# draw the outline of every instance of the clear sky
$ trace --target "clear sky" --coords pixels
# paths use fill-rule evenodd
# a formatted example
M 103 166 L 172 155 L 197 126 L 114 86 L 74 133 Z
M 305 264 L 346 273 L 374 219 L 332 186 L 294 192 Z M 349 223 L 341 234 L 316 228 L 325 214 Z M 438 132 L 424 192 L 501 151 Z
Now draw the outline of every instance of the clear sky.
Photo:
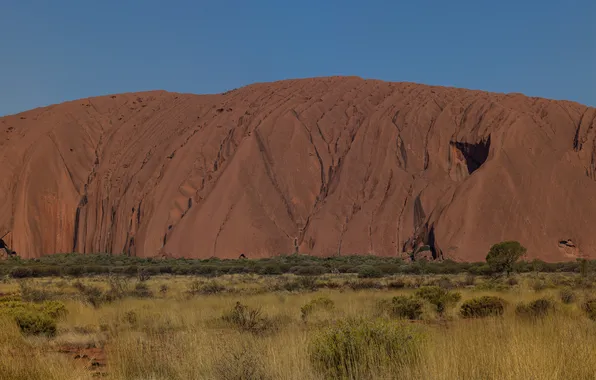
M 0 0 L 0 116 L 37 107 L 85 97 L 114 93 L 157 89 L 196 93 L 215 93 L 252 83 L 293 78 L 335 75 L 355 75 L 367 78 L 453 86 L 501 92 L 519 92 L 533 96 L 573 100 L 596 107 L 596 0 L 454 0 L 395 0 L 391 1 L 309 0 L 194 1 L 120 0 L 82 1 Z

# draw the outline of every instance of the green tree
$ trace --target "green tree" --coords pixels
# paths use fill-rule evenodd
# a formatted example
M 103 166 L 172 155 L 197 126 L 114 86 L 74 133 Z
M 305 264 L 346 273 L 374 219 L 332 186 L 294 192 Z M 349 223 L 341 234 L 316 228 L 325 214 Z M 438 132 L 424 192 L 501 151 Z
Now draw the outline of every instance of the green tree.
M 487 263 L 495 273 L 499 273 L 506 272 L 508 276 L 513 270 L 513 266 L 519 259 L 525 255 L 527 249 L 518 242 L 516 241 L 507 241 L 495 244 L 491 247 L 489 252 L 486 257 Z

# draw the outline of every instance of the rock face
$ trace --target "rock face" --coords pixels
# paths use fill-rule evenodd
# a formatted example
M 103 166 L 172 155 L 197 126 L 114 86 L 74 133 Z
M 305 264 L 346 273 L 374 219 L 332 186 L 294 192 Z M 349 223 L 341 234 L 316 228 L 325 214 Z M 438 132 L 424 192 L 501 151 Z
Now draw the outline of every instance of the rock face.
M 202 258 L 236 258 L 242 253 L 251 258 L 298 252 L 319 255 L 358 254 L 399 255 L 421 244 L 431 245 L 433 257 L 460 260 L 483 260 L 491 244 L 505 240 L 518 240 L 528 248 L 528 257 L 554 261 L 596 256 L 596 122 L 596 110 L 576 103 L 405 83 L 392 83 L 349 77 L 330 77 L 256 84 L 222 94 L 204 96 L 163 92 L 130 93 L 78 100 L 0 118 L 0 237 L 24 258 L 59 252 L 109 252 L 149 257 L 162 255 Z

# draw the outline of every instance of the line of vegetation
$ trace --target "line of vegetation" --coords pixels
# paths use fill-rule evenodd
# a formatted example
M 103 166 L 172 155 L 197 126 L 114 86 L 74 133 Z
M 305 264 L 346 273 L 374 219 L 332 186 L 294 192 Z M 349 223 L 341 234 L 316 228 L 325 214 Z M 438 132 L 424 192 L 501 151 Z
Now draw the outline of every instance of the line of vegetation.
M 370 256 L 319 257 L 303 255 L 292 255 L 253 260 L 241 259 L 156 259 L 104 254 L 71 254 L 50 255 L 33 259 L 11 258 L 0 262 L 0 274 L 9 275 L 14 278 L 99 275 L 104 274 L 120 274 L 136 276 L 141 272 L 151 275 L 165 274 L 211 276 L 230 274 L 250 273 L 264 275 L 294 274 L 305 276 L 332 273 L 350 273 L 357 274 L 362 278 L 373 278 L 397 274 L 456 274 L 489 275 L 500 273 L 501 269 L 495 269 L 485 262 L 475 262 L 467 263 L 448 260 L 437 262 L 420 261 L 408 262 L 398 258 Z M 553 273 L 557 272 L 582 273 L 587 265 L 589 271 L 596 269 L 596 260 L 584 261 L 549 263 L 538 260 L 529 261 L 521 261 L 513 264 L 512 272 L 522 273 L 535 272 Z
M 303 276 L 316 276 L 331 273 L 342 273 L 357 274 L 361 278 L 377 278 L 389 275 L 402 274 L 457 274 L 486 275 L 537 272 L 551 273 L 555 272 L 578 273 L 584 274 L 596 268 L 596 260 L 589 261 L 584 259 L 566 262 L 549 263 L 538 260 L 528 261 L 520 260 L 527 250 L 517 242 L 504 242 L 493 245 L 484 262 L 428 261 L 424 260 L 409 262 L 399 258 L 368 255 L 360 255 L 321 257 L 300 254 L 284 255 L 259 259 L 227 259 L 211 258 L 207 259 L 167 258 L 159 259 L 107 254 L 80 254 L 76 253 L 47 255 L 40 258 L 26 259 L 14 256 L 0 262 L 0 275 L 18 278 L 65 276 L 79 276 L 113 274 L 136 276 L 147 276 L 163 274 L 186 275 L 213 277 L 228 274 L 250 274 L 269 275 L 292 274 Z

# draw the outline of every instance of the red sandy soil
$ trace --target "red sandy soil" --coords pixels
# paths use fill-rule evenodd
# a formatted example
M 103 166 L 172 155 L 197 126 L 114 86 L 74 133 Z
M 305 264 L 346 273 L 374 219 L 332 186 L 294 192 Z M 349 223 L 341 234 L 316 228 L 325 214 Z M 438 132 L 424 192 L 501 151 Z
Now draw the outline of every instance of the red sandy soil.
M 107 374 L 106 370 L 107 360 L 105 351 L 101 348 L 83 348 L 72 345 L 64 345 L 58 348 L 57 352 L 68 355 L 71 358 L 85 368 L 93 372 L 95 376 L 101 377 Z
M 431 244 L 437 257 L 458 260 L 483 260 L 491 244 L 505 240 L 518 240 L 528 248 L 528 257 L 554 261 L 596 256 L 595 110 L 572 102 L 405 83 L 393 83 L 349 77 L 329 77 L 256 84 L 218 95 L 177 94 L 161 91 L 123 94 L 83 99 L 0 118 L 0 236 L 24 258 L 59 252 L 112 252 L 148 257 L 164 255 L 198 258 L 237 258 L 241 252 L 252 258 L 298 252 L 319 255 L 355 254 L 400 255 L 418 240 Z

